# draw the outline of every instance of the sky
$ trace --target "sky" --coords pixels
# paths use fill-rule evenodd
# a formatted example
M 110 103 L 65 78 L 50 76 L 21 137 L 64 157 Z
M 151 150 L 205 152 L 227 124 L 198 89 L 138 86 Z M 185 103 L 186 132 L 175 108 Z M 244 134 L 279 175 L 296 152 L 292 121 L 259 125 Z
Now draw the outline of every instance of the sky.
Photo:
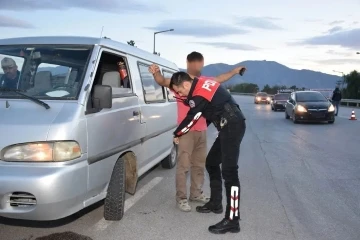
M 246 1 L 242 0 L 224 0 L 220 1 L 210 0 L 184 0 L 180 1 L 170 0 L 71 0 L 16 0 L 10 1 L 0 0 L 0 38 L 6 38 L 32 36 L 55 36 L 59 35 L 100 37 L 103 28 L 102 35 L 124 43 L 133 39 L 137 47 L 152 52 L 154 31 L 174 29 L 174 31 L 156 35 L 156 50 L 161 56 L 175 63 L 181 68 L 185 67 L 187 54 L 193 51 L 200 51 L 205 57 L 205 65 L 216 63 L 234 64 L 247 60 L 260 60 L 275 61 L 295 69 L 306 69 L 339 75 L 343 72 L 346 74 L 353 70 L 360 70 L 360 49 L 360 0 L 344 0 L 340 1 L 330 0 L 304 0 L 291 3 L 285 0 L 275 0 L 271 1 L 259 0 Z

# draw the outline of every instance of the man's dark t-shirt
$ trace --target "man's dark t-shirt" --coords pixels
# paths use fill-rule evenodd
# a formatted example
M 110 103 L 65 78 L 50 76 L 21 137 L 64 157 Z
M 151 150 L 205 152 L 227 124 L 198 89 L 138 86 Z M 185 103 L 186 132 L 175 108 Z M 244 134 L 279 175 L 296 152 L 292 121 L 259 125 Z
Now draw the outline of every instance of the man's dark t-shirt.
M 15 79 L 10 79 L 5 76 L 7 75 L 3 75 L 0 80 L 0 88 L 17 89 L 18 85 L 19 77 L 20 77 L 20 73 L 21 72 L 17 71 L 17 75 Z

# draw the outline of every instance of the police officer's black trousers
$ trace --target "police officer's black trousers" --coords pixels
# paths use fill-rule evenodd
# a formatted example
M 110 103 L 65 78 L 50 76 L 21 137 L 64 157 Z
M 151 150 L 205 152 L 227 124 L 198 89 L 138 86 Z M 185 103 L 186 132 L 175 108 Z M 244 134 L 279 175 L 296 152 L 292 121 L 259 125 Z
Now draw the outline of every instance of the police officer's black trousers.
M 221 204 L 222 200 L 222 178 L 224 179 L 226 192 L 227 204 L 225 214 L 225 218 L 229 219 L 238 220 L 240 219 L 240 214 L 239 210 L 240 206 L 240 183 L 238 173 L 238 161 L 240 150 L 240 145 L 244 135 L 246 127 L 245 120 L 241 120 L 236 118 L 226 124 L 219 132 L 219 134 L 207 156 L 206 163 L 206 168 L 208 172 L 210 180 L 211 196 L 210 200 L 216 204 Z M 220 164 L 222 165 L 220 170 Z

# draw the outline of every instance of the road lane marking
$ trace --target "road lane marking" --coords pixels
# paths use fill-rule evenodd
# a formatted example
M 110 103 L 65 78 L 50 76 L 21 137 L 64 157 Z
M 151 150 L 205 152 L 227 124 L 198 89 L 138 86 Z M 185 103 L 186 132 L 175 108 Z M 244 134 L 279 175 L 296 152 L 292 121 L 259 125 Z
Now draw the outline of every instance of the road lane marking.
M 156 177 L 153 179 L 141 188 L 140 190 L 136 191 L 135 195 L 125 200 L 124 214 L 128 210 L 134 205 L 152 189 L 157 185 L 163 180 L 163 177 Z M 107 221 L 103 218 L 95 224 L 93 228 L 97 231 L 102 231 L 104 230 L 116 222 L 111 221 Z M 125 214 L 124 217 L 126 217 Z

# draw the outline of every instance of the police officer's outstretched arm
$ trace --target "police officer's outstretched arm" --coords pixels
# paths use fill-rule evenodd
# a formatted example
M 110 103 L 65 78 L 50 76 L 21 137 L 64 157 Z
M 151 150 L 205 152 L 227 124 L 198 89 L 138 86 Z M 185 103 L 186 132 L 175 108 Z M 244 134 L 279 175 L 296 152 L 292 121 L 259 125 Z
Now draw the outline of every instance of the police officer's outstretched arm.
M 174 132 L 174 137 L 176 138 L 181 136 L 187 133 L 195 124 L 200 118 L 202 115 L 203 111 L 209 102 L 204 98 L 200 96 L 193 96 L 189 101 L 190 109 L 187 114 L 187 115 L 184 120 L 180 123 L 178 127 Z

